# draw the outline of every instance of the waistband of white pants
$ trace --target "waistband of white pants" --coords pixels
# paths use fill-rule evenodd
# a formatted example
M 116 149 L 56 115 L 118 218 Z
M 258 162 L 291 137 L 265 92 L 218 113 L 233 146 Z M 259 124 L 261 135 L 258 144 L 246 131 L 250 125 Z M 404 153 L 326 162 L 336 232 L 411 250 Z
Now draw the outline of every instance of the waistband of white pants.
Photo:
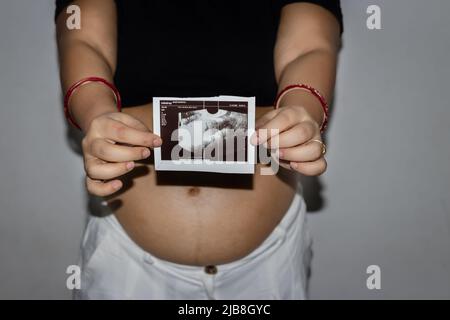
M 254 260 L 259 256 L 284 240 L 285 237 L 296 228 L 302 228 L 306 211 L 305 204 L 303 198 L 299 193 L 295 193 L 292 201 L 287 211 L 279 223 L 264 241 L 255 249 L 246 256 L 240 259 L 228 263 L 216 265 L 217 269 L 223 272 L 242 265 Z M 129 237 L 113 213 L 100 219 L 104 219 L 115 229 L 115 235 L 119 236 L 121 241 L 125 241 L 128 249 L 132 249 L 142 255 L 145 261 L 150 261 L 179 271 L 190 272 L 203 272 L 205 266 L 190 265 L 180 264 L 161 259 L 144 250 Z M 296 221 L 298 219 L 301 221 Z

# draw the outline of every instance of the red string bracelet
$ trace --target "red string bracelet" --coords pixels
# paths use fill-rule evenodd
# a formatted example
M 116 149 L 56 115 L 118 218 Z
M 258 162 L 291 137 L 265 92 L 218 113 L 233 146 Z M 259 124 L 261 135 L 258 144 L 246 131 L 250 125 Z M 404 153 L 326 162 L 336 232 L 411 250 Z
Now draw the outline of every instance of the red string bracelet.
M 87 77 L 80 80 L 74 84 L 68 89 L 66 94 L 64 98 L 64 113 L 66 118 L 70 124 L 77 128 L 81 130 L 81 128 L 75 121 L 72 116 L 70 112 L 69 103 L 71 97 L 76 90 L 83 85 L 92 82 L 98 82 L 102 83 L 110 88 L 114 93 L 118 111 L 120 112 L 122 107 L 121 104 L 121 99 L 120 94 L 117 88 L 113 84 L 102 78 L 98 77 Z
M 302 90 L 309 92 L 312 94 L 319 100 L 323 110 L 324 114 L 323 120 L 320 129 L 321 133 L 322 131 L 323 133 L 326 128 L 328 123 L 329 112 L 329 108 L 327 103 L 325 99 L 321 93 L 316 89 L 308 85 L 304 84 L 294 84 L 286 87 L 279 93 L 274 103 L 275 109 L 278 109 L 281 98 L 285 96 L 290 91 L 299 89 Z

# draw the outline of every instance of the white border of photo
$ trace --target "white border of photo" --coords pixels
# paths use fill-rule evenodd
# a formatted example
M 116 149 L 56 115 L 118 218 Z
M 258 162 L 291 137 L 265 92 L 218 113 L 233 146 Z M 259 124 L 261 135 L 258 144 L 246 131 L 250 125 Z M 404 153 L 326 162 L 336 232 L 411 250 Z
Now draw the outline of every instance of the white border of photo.
M 250 174 L 254 174 L 255 170 L 255 146 L 250 143 L 250 138 L 255 130 L 255 97 L 228 96 L 223 95 L 214 97 L 198 97 L 194 98 L 182 97 L 153 97 L 153 130 L 155 134 L 161 136 L 160 117 L 160 101 L 165 100 L 203 101 L 227 101 L 248 102 L 247 127 L 247 157 L 248 161 L 236 161 L 232 162 L 222 161 L 217 161 L 198 159 L 163 160 L 161 160 L 161 148 L 154 148 L 154 162 L 156 171 L 189 171 L 206 172 L 227 173 Z

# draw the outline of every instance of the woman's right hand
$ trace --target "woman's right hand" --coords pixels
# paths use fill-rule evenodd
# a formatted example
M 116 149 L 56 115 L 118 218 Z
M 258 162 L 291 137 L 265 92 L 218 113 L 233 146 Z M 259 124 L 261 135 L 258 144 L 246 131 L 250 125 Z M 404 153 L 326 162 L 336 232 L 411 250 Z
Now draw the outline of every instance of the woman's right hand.
M 116 178 L 130 172 L 135 166 L 134 161 L 144 159 L 150 157 L 150 148 L 160 147 L 162 143 L 161 138 L 150 131 L 142 122 L 127 114 L 118 112 L 113 112 L 100 115 L 92 120 L 84 137 L 82 143 L 82 147 L 84 158 L 84 163 L 86 174 L 86 184 L 88 192 L 97 196 L 108 196 L 116 192 L 121 189 L 123 185 L 122 181 Z

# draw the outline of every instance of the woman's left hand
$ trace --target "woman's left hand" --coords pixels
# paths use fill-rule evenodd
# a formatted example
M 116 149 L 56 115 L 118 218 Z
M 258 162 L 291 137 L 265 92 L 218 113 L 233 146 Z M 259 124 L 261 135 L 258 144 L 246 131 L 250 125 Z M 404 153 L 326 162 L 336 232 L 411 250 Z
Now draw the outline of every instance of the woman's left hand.
M 263 144 L 267 149 L 278 150 L 278 156 L 282 167 L 294 170 L 308 176 L 316 176 L 325 172 L 327 167 L 327 163 L 324 157 L 326 149 L 322 142 L 319 125 L 303 106 L 285 106 L 278 109 L 272 110 L 257 120 L 256 125 L 256 131 L 250 141 L 255 145 L 259 145 Z

